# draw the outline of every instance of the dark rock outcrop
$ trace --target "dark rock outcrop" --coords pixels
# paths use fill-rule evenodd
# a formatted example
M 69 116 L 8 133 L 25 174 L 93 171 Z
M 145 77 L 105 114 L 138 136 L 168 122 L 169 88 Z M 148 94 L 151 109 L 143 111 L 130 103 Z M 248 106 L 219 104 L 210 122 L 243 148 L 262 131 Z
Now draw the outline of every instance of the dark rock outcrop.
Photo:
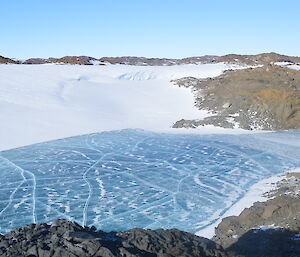
M 198 237 L 192 234 L 174 229 L 168 230 L 154 230 L 134 229 L 124 232 L 113 232 L 107 233 L 100 231 L 97 232 L 95 228 L 80 227 L 82 226 L 62 219 L 55 221 L 52 225 L 42 224 L 37 225 L 33 224 L 15 230 L 4 236 L 0 236 L 0 256 L 26 256 L 28 257 L 41 256 L 45 257 L 50 256 L 62 256 L 66 257 L 70 256 L 100 256 L 104 257 L 125 256 L 129 257 L 140 256 L 153 256 L 169 257 L 174 256 L 224 257 L 228 256 L 221 246 L 208 239 Z

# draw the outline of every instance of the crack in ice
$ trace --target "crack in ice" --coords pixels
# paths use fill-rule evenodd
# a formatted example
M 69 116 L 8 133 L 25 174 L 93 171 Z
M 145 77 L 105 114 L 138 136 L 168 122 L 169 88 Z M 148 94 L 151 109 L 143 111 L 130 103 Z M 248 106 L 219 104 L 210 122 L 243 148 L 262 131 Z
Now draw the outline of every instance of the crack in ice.
M 93 168 L 99 163 L 103 160 L 103 158 L 110 154 L 108 153 L 109 154 L 105 154 L 97 161 L 88 169 L 84 172 L 83 177 L 83 178 L 87 184 L 89 189 L 89 192 L 88 197 L 84 206 L 83 213 L 83 218 L 82 225 L 85 226 L 86 226 L 87 219 L 87 215 L 88 207 L 92 194 L 92 186 L 88 180 L 87 177 L 88 172 Z
M 202 136 L 192 135 L 159 134 L 137 130 L 126 130 L 87 135 L 49 142 L 7 151 L 0 153 L 5 157 L 0 168 L 4 170 L 1 179 L 1 193 L 7 198 L 2 201 L 1 210 L 0 233 L 8 227 L 12 229 L 16 225 L 25 225 L 13 214 L 28 211 L 24 216 L 24 220 L 32 219 L 35 223 L 38 216 L 39 222 L 61 217 L 81 221 L 83 226 L 93 224 L 104 230 L 111 230 L 115 225 L 119 229 L 128 229 L 134 226 L 142 226 L 151 228 L 175 226 L 193 232 L 199 227 L 204 226 L 226 211 L 244 195 L 251 185 L 260 179 L 273 174 L 277 174 L 287 167 L 294 167 L 300 160 L 285 158 L 276 144 L 268 143 L 261 151 L 262 138 L 258 146 L 254 146 L 251 137 L 237 136 L 221 137 L 217 135 Z M 12 167 L 18 176 L 10 172 L 4 173 Z M 8 211 L 12 222 L 5 217 Z M 286 146 L 290 152 L 296 149 Z M 14 210 L 15 202 L 20 203 Z M 271 149 L 266 151 L 266 146 Z
M 6 211 L 11 204 L 14 198 L 15 193 L 16 193 L 26 180 L 25 175 L 24 177 L 24 172 L 22 171 L 20 171 L 22 178 L 23 176 L 23 181 L 16 187 L 10 195 L 9 198 L 8 203 L 0 212 L 0 216 Z
M 18 169 L 24 172 L 25 172 L 29 173 L 32 177 L 33 178 L 32 201 L 33 201 L 32 208 L 32 221 L 35 225 L 37 223 L 36 212 L 36 194 L 35 196 L 36 190 L 36 179 L 35 175 L 31 172 L 22 168 L 13 162 L 6 158 L 2 156 L 1 157 L 2 159 L 6 161 L 13 166 Z

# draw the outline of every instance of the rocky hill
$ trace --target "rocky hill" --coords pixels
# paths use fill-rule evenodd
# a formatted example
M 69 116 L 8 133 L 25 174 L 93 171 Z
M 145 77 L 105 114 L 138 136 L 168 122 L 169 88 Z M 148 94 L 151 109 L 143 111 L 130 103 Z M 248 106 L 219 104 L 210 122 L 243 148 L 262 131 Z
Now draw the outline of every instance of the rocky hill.
M 202 80 L 191 78 L 185 78 L 174 81 L 174 83 L 180 86 L 190 87 L 194 91 L 196 104 L 199 109 L 205 109 L 211 112 L 211 116 L 201 120 L 186 120 L 182 119 L 174 124 L 174 128 L 187 127 L 196 127 L 209 124 L 229 128 L 239 127 L 245 129 L 281 130 L 286 129 L 300 129 L 300 71 L 269 64 L 262 67 L 245 69 L 226 72 L 219 77 Z
M 184 58 L 180 59 L 168 58 L 151 58 L 130 56 L 112 57 L 106 57 L 98 58 L 87 56 L 67 56 L 59 58 L 30 58 L 22 62 L 20 60 L 19 62 L 6 58 L 6 61 L 1 60 L 1 58 L 5 58 L 0 56 L 0 63 L 12 63 L 35 64 L 55 63 L 64 64 L 69 64 L 90 65 L 95 63 L 102 64 L 100 63 L 117 64 L 135 65 L 148 66 L 163 66 L 178 65 L 187 64 L 210 63 L 222 62 L 229 63 L 245 65 L 257 65 L 262 64 L 262 65 L 279 62 L 300 63 L 300 57 L 283 55 L 276 53 L 270 52 L 272 53 L 265 53 L 254 55 L 246 55 L 230 54 L 222 56 L 211 55 L 197 56 Z
M 257 202 L 251 207 L 246 209 L 238 216 L 231 216 L 223 219 L 216 229 L 216 234 L 213 240 L 218 243 L 224 246 L 227 251 L 241 256 L 254 257 L 264 256 L 265 257 L 281 257 L 286 256 L 293 257 L 300 256 L 300 173 L 291 173 L 286 176 L 286 178 L 279 182 L 276 189 L 267 194 L 268 200 L 265 202 Z
M 46 59 L 38 58 L 31 58 L 23 62 L 25 64 L 32 64 L 55 63 L 76 64 L 85 65 L 89 65 L 96 61 L 101 63 L 118 64 L 134 65 L 149 66 L 163 66 L 178 65 L 187 64 L 208 63 L 212 63 L 221 62 L 237 64 L 246 65 L 270 64 L 269 63 L 281 62 L 300 63 L 300 57 L 282 55 L 275 53 L 262 53 L 264 54 L 250 55 L 244 55 L 230 54 L 222 56 L 209 55 L 201 56 L 189 57 L 180 59 L 164 58 L 151 58 L 130 56 L 114 57 L 107 57 L 97 58 L 86 56 L 67 56 L 60 58 L 50 58 Z
M 159 58 L 132 57 L 131 56 L 125 57 L 104 57 L 99 59 L 99 62 L 100 61 L 112 64 L 122 64 L 131 65 L 152 66 L 167 66 L 174 65 L 189 64 L 206 63 L 210 63 L 217 62 L 219 58 L 218 56 L 214 56 L 206 55 L 207 56 L 191 57 L 181 59 Z
M 14 64 L 18 64 L 18 62 L 9 58 L 1 56 L 0 57 L 0 64 L 8 64 L 9 63 Z
M 66 57 L 56 58 L 50 58 L 46 59 L 40 58 L 31 58 L 24 61 L 23 64 L 43 64 L 48 63 L 65 64 L 69 64 L 88 65 L 93 65 L 93 62 L 97 61 L 97 59 L 92 57 L 84 56 L 64 56 Z
M 262 53 L 264 54 L 250 55 L 243 55 L 231 54 L 223 56 L 206 55 L 204 56 L 189 57 L 180 59 L 164 58 L 151 58 L 130 56 L 114 57 L 107 57 L 97 58 L 85 56 L 67 56 L 60 58 L 50 58 L 46 59 L 36 58 L 32 58 L 25 61 L 24 64 L 31 64 L 54 63 L 77 64 L 88 65 L 92 63 L 91 61 L 95 61 L 112 64 L 140 65 L 143 66 L 163 66 L 178 65 L 187 64 L 208 63 L 212 63 L 221 62 L 237 64 L 248 65 L 268 64 L 270 63 L 281 62 L 300 63 L 300 57 L 297 57 L 282 55 L 275 53 Z
M 158 58 L 132 57 L 134 56 L 114 57 L 103 57 L 98 59 L 93 57 L 85 56 L 67 56 L 60 58 L 49 58 L 45 59 L 41 58 L 31 58 L 24 61 L 23 64 L 42 64 L 49 63 L 68 64 L 91 65 L 95 63 L 100 64 L 123 64 L 127 65 L 150 66 L 165 66 L 187 64 L 206 63 L 210 63 L 218 61 L 219 56 L 209 56 L 191 57 L 180 59 Z
M 243 64 L 252 65 L 267 64 L 279 62 L 281 62 L 300 63 L 300 57 L 283 55 L 276 53 L 273 52 L 269 53 L 265 53 L 254 55 L 246 55 L 230 54 L 219 57 L 218 60 L 220 62 L 230 63 Z

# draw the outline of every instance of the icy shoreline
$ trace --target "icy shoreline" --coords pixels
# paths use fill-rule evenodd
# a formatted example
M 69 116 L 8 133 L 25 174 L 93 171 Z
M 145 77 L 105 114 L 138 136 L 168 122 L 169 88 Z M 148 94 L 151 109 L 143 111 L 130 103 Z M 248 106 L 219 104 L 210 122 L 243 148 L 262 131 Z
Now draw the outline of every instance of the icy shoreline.
M 56 218 L 62 217 L 69 219 L 73 218 L 82 224 L 93 225 L 105 231 L 130 229 L 134 227 L 152 228 L 176 228 L 195 233 L 209 224 L 216 221 L 240 199 L 242 198 L 252 185 L 262 179 L 299 166 L 299 147 L 288 144 L 297 142 L 298 132 L 234 135 L 219 135 L 207 134 L 199 135 L 157 133 L 143 130 L 120 130 L 69 138 L 2 152 L 0 158 L 2 163 L 1 182 L 7 201 L 2 203 L 3 211 L 3 232 L 26 224 L 14 213 L 22 213 L 29 222 L 49 222 Z M 11 219 L 13 213 L 14 221 L 8 228 L 5 219 Z M 39 204 L 40 199 L 47 199 L 47 204 L 43 205 Z M 28 194 L 24 194 L 23 189 L 27 190 Z M 266 190 L 265 186 L 257 186 Z M 240 201 L 236 206 L 241 207 Z M 257 195 L 250 196 L 257 199 Z M 131 223 L 125 222 L 128 218 Z
M 265 194 L 273 190 L 277 187 L 277 183 L 285 178 L 286 174 L 296 172 L 300 172 L 300 167 L 294 169 L 282 172 L 282 173 L 263 179 L 251 186 L 245 195 L 233 205 L 222 215 L 213 223 L 195 233 L 196 235 L 208 238 L 212 238 L 215 234 L 215 227 L 221 222 L 223 218 L 230 216 L 236 216 L 240 214 L 245 208 L 249 208 L 256 202 L 264 202 L 268 200 L 268 197 L 265 196 Z

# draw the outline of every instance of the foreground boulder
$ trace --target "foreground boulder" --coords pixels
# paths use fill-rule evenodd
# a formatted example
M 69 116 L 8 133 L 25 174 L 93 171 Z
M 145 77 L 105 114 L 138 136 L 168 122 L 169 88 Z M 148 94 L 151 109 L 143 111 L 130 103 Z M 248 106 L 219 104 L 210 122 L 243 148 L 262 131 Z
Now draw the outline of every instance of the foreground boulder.
M 61 219 L 55 221 L 52 225 L 42 224 L 37 225 L 33 224 L 15 230 L 4 236 L 0 236 L 0 256 L 28 256 L 32 257 L 37 256 L 41 257 L 56 256 L 72 257 L 79 256 L 100 256 L 104 257 L 123 256 L 131 257 L 136 256 L 164 256 L 168 257 L 175 256 L 225 257 L 228 256 L 220 246 L 208 239 L 198 237 L 192 234 L 174 229 L 168 230 L 161 229 L 157 230 L 134 229 L 124 232 L 114 232 L 106 233 L 101 231 L 97 232 L 95 227 L 90 228 L 82 227 L 76 223 Z

